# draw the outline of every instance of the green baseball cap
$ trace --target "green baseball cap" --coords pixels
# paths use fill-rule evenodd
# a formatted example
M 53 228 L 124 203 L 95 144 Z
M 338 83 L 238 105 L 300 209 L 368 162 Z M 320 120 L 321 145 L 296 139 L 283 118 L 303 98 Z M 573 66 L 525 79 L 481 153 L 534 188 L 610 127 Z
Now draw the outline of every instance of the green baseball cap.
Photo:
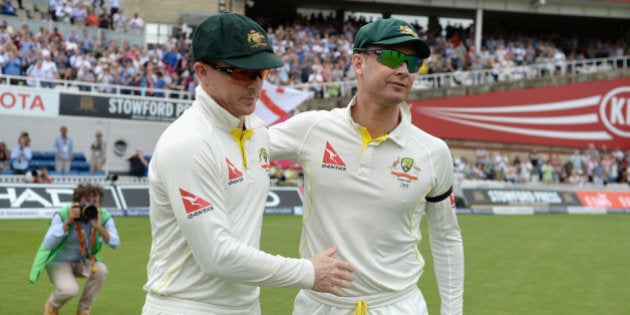
M 430 56 L 430 49 L 427 43 L 419 37 L 413 26 L 402 20 L 391 18 L 386 19 L 381 19 L 365 25 L 360 28 L 355 37 L 354 44 L 354 49 L 361 48 L 365 48 L 372 45 L 392 45 L 404 43 L 411 43 L 415 46 L 417 54 L 420 58 L 425 59 Z
M 266 33 L 261 26 L 250 18 L 242 15 L 227 12 L 214 15 L 207 18 L 195 29 L 192 40 L 192 53 L 195 61 L 204 62 L 212 60 L 221 60 L 237 68 L 253 70 L 276 68 L 283 66 L 283 62 L 275 53 Z

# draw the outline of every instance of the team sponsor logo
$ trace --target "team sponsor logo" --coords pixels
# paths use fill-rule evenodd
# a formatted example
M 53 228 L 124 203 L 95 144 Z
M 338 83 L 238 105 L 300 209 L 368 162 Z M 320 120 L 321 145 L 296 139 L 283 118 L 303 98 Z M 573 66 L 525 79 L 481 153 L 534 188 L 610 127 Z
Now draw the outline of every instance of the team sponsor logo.
M 211 203 L 204 199 L 180 188 L 179 190 L 185 210 L 188 215 L 188 219 L 192 219 L 192 218 L 208 212 L 213 210 L 213 206 Z
M 226 160 L 228 168 L 228 184 L 231 185 L 238 183 L 243 181 L 243 175 L 241 171 L 236 167 L 231 162 L 227 157 Z
M 323 156 L 322 164 L 322 168 L 324 168 L 342 171 L 346 171 L 346 165 L 329 142 L 327 140 Z
M 600 104 L 600 118 L 609 131 L 619 136 L 623 137 L 630 138 L 630 87 L 620 87 L 610 91 L 605 95 Z
M 271 166 L 269 162 L 269 157 L 267 152 L 265 148 L 261 148 L 260 147 L 258 159 L 259 157 L 259 163 L 263 169 L 266 169 L 268 173 L 270 171 L 268 170 L 272 167 Z

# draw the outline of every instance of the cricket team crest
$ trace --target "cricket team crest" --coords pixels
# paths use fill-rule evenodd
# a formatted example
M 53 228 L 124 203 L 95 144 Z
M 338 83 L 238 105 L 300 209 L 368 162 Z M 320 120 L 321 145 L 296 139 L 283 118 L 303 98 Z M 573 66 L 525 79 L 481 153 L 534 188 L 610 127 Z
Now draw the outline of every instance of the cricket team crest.
M 390 168 L 392 170 L 391 173 L 393 175 L 400 181 L 404 184 L 408 184 L 413 181 L 417 181 L 419 175 L 422 169 L 416 164 L 414 159 L 409 157 L 398 157 L 392 164 Z
M 412 30 L 412 28 L 408 25 L 401 25 L 399 28 L 400 32 L 403 34 L 410 35 L 416 38 L 419 38 L 418 34 Z
M 271 166 L 269 162 L 269 157 L 267 152 L 265 148 L 260 148 L 259 153 L 259 163 L 263 169 L 267 170 L 269 173 L 269 169 L 271 168 Z
M 257 31 L 252 29 L 253 30 L 250 30 L 247 36 L 247 41 L 251 48 L 254 48 L 263 47 L 267 46 L 266 37 Z

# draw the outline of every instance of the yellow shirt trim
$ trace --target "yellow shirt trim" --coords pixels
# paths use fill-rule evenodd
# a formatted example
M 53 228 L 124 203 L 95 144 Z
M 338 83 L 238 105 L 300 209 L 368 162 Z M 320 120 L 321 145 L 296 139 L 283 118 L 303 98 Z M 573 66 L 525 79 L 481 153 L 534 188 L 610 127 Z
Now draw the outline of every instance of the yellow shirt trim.
M 235 128 L 230 130 L 230 134 L 231 134 L 235 141 L 239 146 L 241 153 L 242 157 L 243 165 L 246 170 L 247 167 L 247 162 L 245 150 L 245 141 L 249 139 L 254 133 L 253 130 L 249 129 Z
M 383 135 L 374 139 L 371 136 L 366 128 L 362 126 L 358 126 L 358 130 L 361 136 L 363 144 L 362 146 L 361 155 L 362 155 L 365 149 L 370 143 L 374 142 L 378 143 L 384 141 L 388 138 L 388 134 Z

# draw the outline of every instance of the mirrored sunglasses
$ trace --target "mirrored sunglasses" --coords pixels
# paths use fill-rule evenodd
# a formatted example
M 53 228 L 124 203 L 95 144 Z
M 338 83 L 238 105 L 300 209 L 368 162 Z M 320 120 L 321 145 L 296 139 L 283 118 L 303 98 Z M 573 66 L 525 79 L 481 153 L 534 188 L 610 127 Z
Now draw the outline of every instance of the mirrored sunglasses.
M 417 56 L 413 56 L 407 55 L 395 50 L 383 49 L 372 49 L 356 48 L 355 51 L 364 53 L 368 53 L 375 54 L 379 63 L 384 65 L 392 69 L 396 69 L 406 62 L 408 71 L 413 74 L 417 73 L 421 66 L 422 66 L 423 60 Z
M 229 75 L 229 78 L 236 82 L 241 83 L 250 83 L 258 78 L 265 79 L 270 69 L 252 70 L 242 69 L 234 67 L 226 66 L 220 66 L 211 62 L 207 62 L 205 63 L 214 69 L 225 73 Z

